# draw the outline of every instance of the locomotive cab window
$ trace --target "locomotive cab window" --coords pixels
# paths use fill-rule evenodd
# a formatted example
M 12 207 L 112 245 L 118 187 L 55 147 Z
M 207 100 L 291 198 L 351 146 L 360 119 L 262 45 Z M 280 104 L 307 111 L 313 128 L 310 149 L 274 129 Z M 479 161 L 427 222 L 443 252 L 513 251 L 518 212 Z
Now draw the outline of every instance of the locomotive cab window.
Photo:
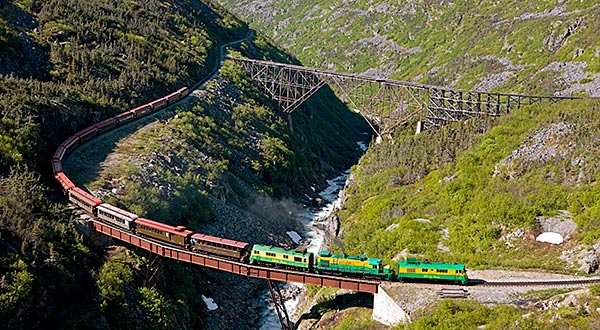
M 297 262 L 302 262 L 302 258 L 298 257 L 294 257 L 294 261 Z

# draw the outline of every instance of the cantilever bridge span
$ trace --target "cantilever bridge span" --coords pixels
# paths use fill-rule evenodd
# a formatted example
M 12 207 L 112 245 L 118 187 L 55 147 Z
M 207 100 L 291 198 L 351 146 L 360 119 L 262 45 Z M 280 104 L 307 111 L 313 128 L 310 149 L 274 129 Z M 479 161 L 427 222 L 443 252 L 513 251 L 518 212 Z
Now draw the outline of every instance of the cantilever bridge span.
M 507 114 L 521 107 L 546 101 L 553 102 L 579 98 L 572 96 L 541 96 L 461 90 L 387 79 L 382 79 L 356 74 L 350 74 L 280 63 L 233 57 L 228 57 L 228 59 L 241 66 L 251 79 L 271 95 L 285 112 L 291 113 L 327 83 L 348 107 L 360 113 L 370 125 L 378 136 L 387 136 L 398 126 L 410 120 L 414 120 L 418 123 L 417 132 L 426 127 L 441 126 L 449 122 L 462 121 L 475 116 L 485 116 L 496 117 Z

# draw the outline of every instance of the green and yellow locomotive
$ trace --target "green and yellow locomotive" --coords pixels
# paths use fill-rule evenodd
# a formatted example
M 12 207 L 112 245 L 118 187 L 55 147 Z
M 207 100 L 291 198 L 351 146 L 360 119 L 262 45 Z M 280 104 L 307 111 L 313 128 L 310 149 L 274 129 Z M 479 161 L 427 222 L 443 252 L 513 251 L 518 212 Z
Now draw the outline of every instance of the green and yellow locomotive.
M 394 277 L 394 272 L 389 265 L 383 265 L 380 258 L 367 258 L 365 254 L 358 256 L 348 256 L 345 254 L 333 254 L 328 250 L 324 250 L 319 253 L 315 268 L 316 273 L 330 273 L 342 275 L 351 275 L 369 278 L 374 278 L 388 280 L 392 280 Z
M 423 279 L 436 280 L 451 281 L 465 285 L 469 282 L 464 264 L 447 263 L 439 262 L 420 261 L 416 258 L 407 258 L 407 259 L 398 263 L 398 268 L 397 277 L 398 281 L 402 281 L 406 279 Z
M 297 248 L 294 250 L 285 250 L 284 248 L 262 245 L 255 244 L 251 252 L 249 262 L 252 264 L 267 264 L 286 267 L 287 268 L 297 268 L 306 271 L 312 271 L 314 260 L 313 253 L 307 252 L 306 248 Z
M 383 264 L 380 258 L 368 258 L 365 254 L 358 256 L 349 256 L 345 254 L 333 254 L 328 250 L 321 251 L 316 258 L 304 248 L 299 248 L 292 250 L 287 250 L 283 248 L 263 245 L 254 245 L 249 260 L 251 264 L 297 269 L 310 272 L 340 276 L 367 278 L 389 281 L 408 281 L 412 280 L 449 281 L 465 285 L 469 282 L 464 264 L 438 262 L 420 261 L 416 258 L 408 258 L 398 263 L 396 271 L 388 265 Z

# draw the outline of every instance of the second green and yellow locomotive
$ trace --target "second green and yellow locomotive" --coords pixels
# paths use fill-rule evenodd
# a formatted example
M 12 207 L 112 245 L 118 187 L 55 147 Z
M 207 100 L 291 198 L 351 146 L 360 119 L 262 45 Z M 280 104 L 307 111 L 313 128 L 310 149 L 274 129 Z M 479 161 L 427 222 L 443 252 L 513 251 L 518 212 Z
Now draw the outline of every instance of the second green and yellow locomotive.
M 430 280 L 449 281 L 465 285 L 469 282 L 464 264 L 422 261 L 415 258 L 409 258 L 399 262 L 395 270 L 388 265 L 383 264 L 380 258 L 368 258 L 365 254 L 358 256 L 352 256 L 344 254 L 334 254 L 327 250 L 321 251 L 316 258 L 304 248 L 298 248 L 294 250 L 288 250 L 278 247 L 263 245 L 254 245 L 248 261 L 252 264 L 260 264 L 285 268 L 291 268 L 316 273 L 367 278 L 390 281 L 423 280 Z

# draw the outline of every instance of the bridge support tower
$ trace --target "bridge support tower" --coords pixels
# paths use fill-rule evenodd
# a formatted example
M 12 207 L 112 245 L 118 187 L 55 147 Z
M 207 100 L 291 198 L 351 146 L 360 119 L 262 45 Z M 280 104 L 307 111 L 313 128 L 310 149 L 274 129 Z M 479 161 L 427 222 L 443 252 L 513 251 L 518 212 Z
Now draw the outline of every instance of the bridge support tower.
M 269 289 L 274 305 L 276 311 L 282 328 L 282 330 L 292 330 L 293 327 L 286 309 L 284 303 L 279 287 L 276 281 L 272 281 L 269 279 L 267 279 L 267 284 L 268 282 Z
M 146 267 L 145 282 L 145 286 L 149 288 L 157 286 L 159 282 L 161 274 L 163 257 L 161 255 L 155 254 L 151 252 L 148 252 L 148 261 Z

